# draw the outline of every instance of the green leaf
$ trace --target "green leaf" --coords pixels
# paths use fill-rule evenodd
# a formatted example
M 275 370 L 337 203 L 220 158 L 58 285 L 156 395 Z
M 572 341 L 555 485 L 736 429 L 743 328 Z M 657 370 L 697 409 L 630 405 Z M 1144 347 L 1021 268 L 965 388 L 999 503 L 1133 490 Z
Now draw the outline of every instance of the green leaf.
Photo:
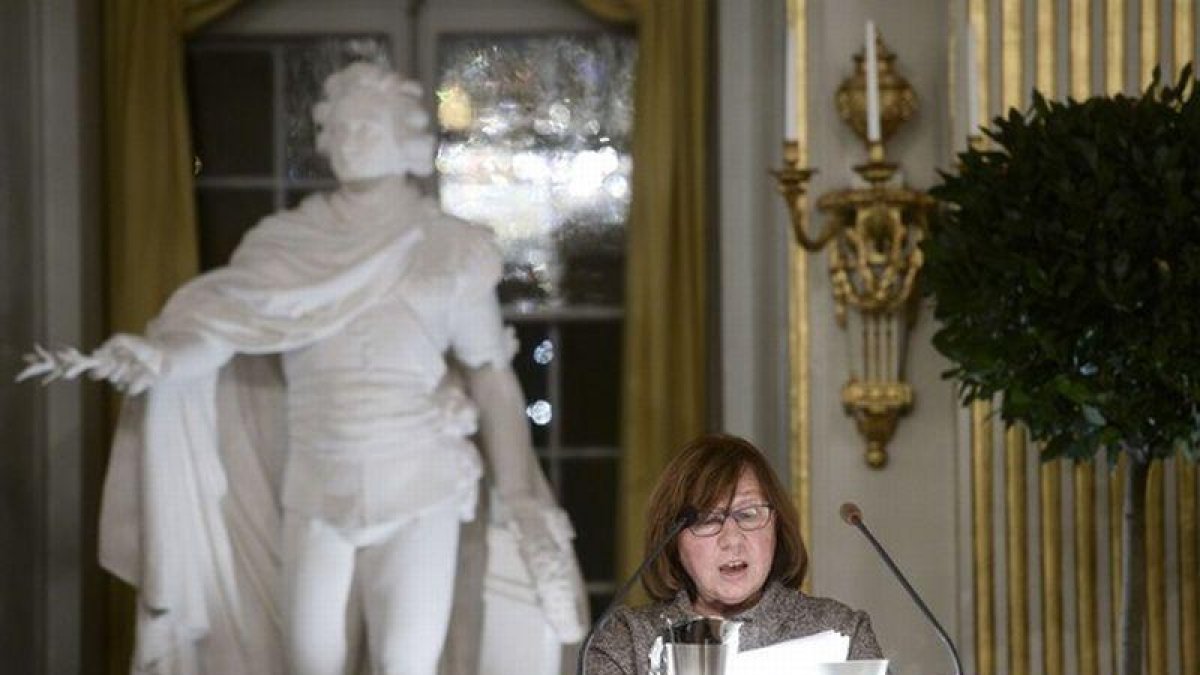
M 1101 412 L 1095 407 L 1086 405 L 1082 407 L 1081 411 L 1085 420 L 1091 425 L 1097 427 L 1102 427 L 1106 425 L 1107 421 Z

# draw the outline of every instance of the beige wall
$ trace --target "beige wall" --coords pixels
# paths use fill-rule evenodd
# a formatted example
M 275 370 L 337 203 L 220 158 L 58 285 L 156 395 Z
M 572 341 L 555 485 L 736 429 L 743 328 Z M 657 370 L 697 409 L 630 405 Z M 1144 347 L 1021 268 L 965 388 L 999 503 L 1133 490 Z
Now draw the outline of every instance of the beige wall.
M 0 299 L 0 428 L 4 436 L 0 465 L 0 658 L 4 672 L 53 673 L 95 673 L 98 663 L 85 657 L 102 636 L 84 635 L 85 616 L 100 611 L 95 601 L 100 582 L 94 552 L 95 492 L 88 489 L 88 477 L 97 475 L 101 447 L 98 388 L 75 382 L 44 389 L 12 382 L 22 355 L 35 341 L 51 346 L 94 342 L 99 321 L 97 161 L 98 89 L 98 41 L 95 4 L 70 0 L 5 2 L 0 13 L 0 80 L 6 98 L 0 116 L 0 254 L 2 277 Z

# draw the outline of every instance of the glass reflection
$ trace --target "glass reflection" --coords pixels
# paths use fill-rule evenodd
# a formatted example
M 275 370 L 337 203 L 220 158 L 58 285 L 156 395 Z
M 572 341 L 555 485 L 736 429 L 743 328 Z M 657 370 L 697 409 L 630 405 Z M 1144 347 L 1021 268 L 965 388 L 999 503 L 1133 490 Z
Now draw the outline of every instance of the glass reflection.
M 527 406 L 526 413 L 530 420 L 535 424 L 541 426 L 549 425 L 553 418 L 553 409 L 551 404 L 547 400 L 540 399 Z
M 547 339 L 541 342 L 534 350 L 533 354 L 533 358 L 535 362 L 541 365 L 548 365 L 554 358 L 554 344 L 551 340 Z
M 331 74 L 354 61 L 368 61 L 390 66 L 389 44 L 386 36 L 354 36 L 350 37 L 325 37 L 292 41 L 283 48 L 283 59 L 285 74 L 284 101 L 286 122 L 285 159 L 286 175 L 289 180 L 333 179 L 327 160 L 315 151 L 315 128 L 311 114 L 312 108 L 320 99 L 324 80 Z
M 569 303 L 620 304 L 622 293 L 624 227 L 629 205 L 632 162 L 629 153 L 635 44 L 631 37 L 601 35 L 540 37 L 443 37 L 437 102 L 441 139 L 436 160 L 443 209 L 460 217 L 493 227 L 505 255 L 505 275 L 500 288 L 502 300 L 550 305 Z

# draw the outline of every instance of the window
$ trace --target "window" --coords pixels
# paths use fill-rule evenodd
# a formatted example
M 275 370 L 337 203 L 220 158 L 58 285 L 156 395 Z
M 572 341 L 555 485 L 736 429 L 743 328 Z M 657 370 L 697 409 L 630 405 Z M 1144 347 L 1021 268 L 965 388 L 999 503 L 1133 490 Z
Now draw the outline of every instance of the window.
M 577 530 L 576 547 L 596 615 L 615 591 L 615 522 L 617 492 L 625 225 L 629 196 L 634 38 L 620 33 L 568 33 L 531 36 L 448 34 L 439 36 L 436 81 L 431 86 L 439 130 L 437 187 L 444 210 L 494 228 L 504 254 L 505 266 L 500 293 L 507 321 L 515 326 L 523 348 L 513 363 L 528 399 L 526 410 L 539 460 Z M 355 59 L 390 62 L 391 44 L 386 32 L 326 36 L 205 35 L 189 42 L 188 63 L 194 140 L 202 166 L 196 185 L 203 269 L 224 265 L 246 230 L 268 214 L 296 205 L 305 194 L 337 186 L 325 160 L 315 153 L 311 111 L 325 77 Z
M 202 270 L 224 265 L 246 231 L 265 215 L 296 205 L 308 193 L 337 186 L 325 159 L 316 154 L 311 109 L 320 97 L 322 83 L 327 76 L 356 59 L 389 63 L 389 45 L 385 36 L 367 34 L 335 37 L 242 38 L 202 38 L 188 43 L 188 78 L 194 143 L 200 163 L 196 183 Z
M 528 411 L 539 459 L 578 531 L 576 544 L 595 614 L 604 608 L 615 589 L 614 517 L 616 512 L 625 227 L 630 195 L 633 64 L 636 58 L 634 39 L 612 34 L 507 36 L 444 35 L 439 44 L 436 97 L 440 139 L 436 162 L 442 208 L 462 218 L 489 225 L 496 234 L 506 262 L 500 292 L 507 320 L 516 326 L 522 347 L 514 363 L 529 402 Z

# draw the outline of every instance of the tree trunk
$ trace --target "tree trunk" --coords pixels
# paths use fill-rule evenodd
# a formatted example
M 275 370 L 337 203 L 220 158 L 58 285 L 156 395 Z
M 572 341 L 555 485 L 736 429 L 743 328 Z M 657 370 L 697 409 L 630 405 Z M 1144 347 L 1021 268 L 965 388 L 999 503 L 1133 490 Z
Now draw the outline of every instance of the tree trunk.
M 1123 508 L 1123 539 L 1122 594 L 1120 636 L 1120 675 L 1141 675 L 1143 663 L 1143 643 L 1146 594 L 1145 525 L 1145 496 L 1150 467 L 1149 452 L 1133 451 L 1128 453 L 1131 460 L 1127 477 Z

